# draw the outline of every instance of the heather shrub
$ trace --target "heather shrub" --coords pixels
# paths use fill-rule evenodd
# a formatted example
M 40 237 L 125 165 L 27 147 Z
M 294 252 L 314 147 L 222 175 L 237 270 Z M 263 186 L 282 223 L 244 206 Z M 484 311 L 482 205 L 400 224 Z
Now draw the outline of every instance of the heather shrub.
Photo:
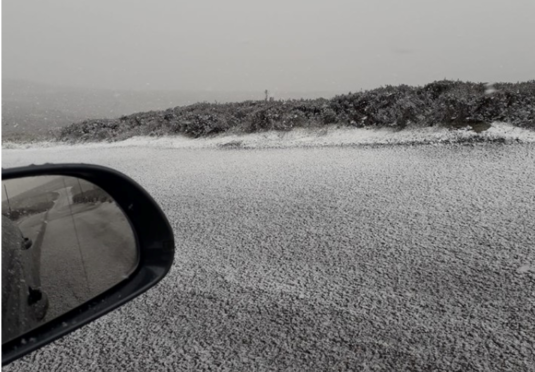
M 65 127 L 58 134 L 59 140 L 84 141 L 96 141 L 124 139 L 136 135 L 147 135 L 158 136 L 172 134 L 181 134 L 195 138 L 228 132 L 247 133 L 275 130 L 286 131 L 301 127 L 316 127 L 332 124 L 357 127 L 389 127 L 402 130 L 407 127 L 443 126 L 458 127 L 469 125 L 487 125 L 496 121 L 508 122 L 516 126 L 535 129 L 535 81 L 516 83 L 497 83 L 492 86 L 482 83 L 441 80 L 419 87 L 403 85 L 382 87 L 372 90 L 335 96 L 331 99 L 268 101 L 249 101 L 234 103 L 201 103 L 159 111 L 132 114 L 116 119 L 88 120 Z

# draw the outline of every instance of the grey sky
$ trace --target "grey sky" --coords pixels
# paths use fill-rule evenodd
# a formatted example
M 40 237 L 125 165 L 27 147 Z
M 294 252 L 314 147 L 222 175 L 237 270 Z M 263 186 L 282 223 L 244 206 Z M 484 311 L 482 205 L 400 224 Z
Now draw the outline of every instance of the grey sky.
M 353 91 L 389 84 L 422 84 L 444 78 L 478 81 L 521 81 L 535 78 L 535 21 L 535 0 L 366 0 L 272 0 L 268 1 L 244 0 L 181 1 L 173 0 L 3 0 L 3 76 L 64 85 L 100 87 L 115 89 L 146 89 L 256 91 L 266 89 L 292 91 Z

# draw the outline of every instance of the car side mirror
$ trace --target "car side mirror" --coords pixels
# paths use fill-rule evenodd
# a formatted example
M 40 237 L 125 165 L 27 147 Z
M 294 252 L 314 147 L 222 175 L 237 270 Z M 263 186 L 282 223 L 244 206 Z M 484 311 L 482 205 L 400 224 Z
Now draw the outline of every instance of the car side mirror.
M 151 288 L 165 276 L 172 265 L 174 254 L 174 239 L 171 227 L 161 209 L 147 192 L 133 180 L 114 170 L 100 166 L 71 164 L 48 165 L 6 169 L 2 170 L 2 365 L 7 364 L 83 326 L 131 300 Z

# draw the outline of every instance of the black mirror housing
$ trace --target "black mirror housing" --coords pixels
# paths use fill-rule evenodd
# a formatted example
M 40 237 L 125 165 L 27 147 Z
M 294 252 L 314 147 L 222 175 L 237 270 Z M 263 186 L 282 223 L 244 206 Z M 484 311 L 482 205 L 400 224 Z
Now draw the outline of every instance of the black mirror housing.
M 7 180 L 25 177 L 44 176 L 63 176 L 76 177 L 91 182 L 105 191 L 112 197 L 128 219 L 135 235 L 136 242 L 139 248 L 139 263 L 132 275 L 110 289 L 76 308 L 14 339 L 2 344 L 2 365 L 5 365 L 75 330 L 117 308 L 148 290 L 160 281 L 169 271 L 173 262 L 175 247 L 173 231 L 166 217 L 156 202 L 139 184 L 120 172 L 102 166 L 79 164 L 45 164 L 45 165 L 21 167 L 2 170 L 2 179 Z

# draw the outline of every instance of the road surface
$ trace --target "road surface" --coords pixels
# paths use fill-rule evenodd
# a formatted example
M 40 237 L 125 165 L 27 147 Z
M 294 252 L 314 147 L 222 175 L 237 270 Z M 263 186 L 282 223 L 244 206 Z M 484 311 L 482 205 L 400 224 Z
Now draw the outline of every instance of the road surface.
M 130 175 L 148 189 L 165 211 L 175 232 L 177 251 L 173 270 L 156 288 L 102 319 L 7 367 L 7 371 L 220 370 L 507 371 L 535 371 L 535 145 L 479 145 L 474 147 L 454 145 L 260 150 L 190 150 L 134 147 L 41 149 L 37 150 L 3 150 L 3 167 L 40 162 L 81 162 L 109 165 Z

